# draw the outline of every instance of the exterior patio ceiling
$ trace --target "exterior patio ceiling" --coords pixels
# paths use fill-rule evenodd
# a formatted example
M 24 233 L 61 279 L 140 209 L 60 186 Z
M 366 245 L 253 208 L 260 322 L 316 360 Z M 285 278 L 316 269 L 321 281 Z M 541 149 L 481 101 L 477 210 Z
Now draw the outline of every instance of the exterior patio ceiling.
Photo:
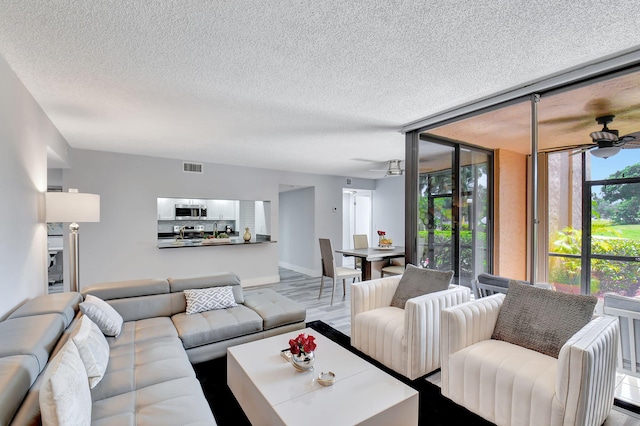
M 596 121 L 597 116 L 615 115 L 615 119 L 608 127 L 619 131 L 620 136 L 640 131 L 640 71 L 550 96 L 541 98 L 538 107 L 539 129 L 539 151 L 545 151 L 576 146 L 592 144 L 589 133 L 603 129 Z M 531 106 L 529 100 L 481 114 L 427 131 L 427 133 L 491 149 L 506 149 L 523 154 L 529 154 L 531 150 Z

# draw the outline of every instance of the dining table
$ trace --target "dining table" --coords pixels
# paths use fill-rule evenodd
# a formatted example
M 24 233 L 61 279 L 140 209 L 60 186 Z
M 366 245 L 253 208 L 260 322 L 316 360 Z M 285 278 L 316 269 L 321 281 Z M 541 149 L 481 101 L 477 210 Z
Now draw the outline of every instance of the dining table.
M 356 249 L 352 248 L 340 249 L 336 249 L 335 252 L 343 254 L 345 256 L 353 256 L 361 259 L 362 269 L 362 275 L 361 280 L 366 281 L 370 280 L 372 276 L 372 262 L 377 261 L 394 258 L 403 257 L 405 256 L 405 246 L 393 246 L 391 247 L 376 247 L 360 248 Z

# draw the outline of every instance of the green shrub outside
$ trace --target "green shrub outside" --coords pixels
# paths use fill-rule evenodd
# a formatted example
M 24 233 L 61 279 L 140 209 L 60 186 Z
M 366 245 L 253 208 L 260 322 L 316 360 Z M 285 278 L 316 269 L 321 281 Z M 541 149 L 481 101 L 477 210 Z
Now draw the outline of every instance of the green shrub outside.
M 638 280 L 640 276 L 640 262 L 628 262 L 593 259 L 591 267 L 592 274 L 591 281 L 591 294 L 598 295 L 608 292 L 614 292 L 634 296 L 639 284 Z M 594 236 L 591 241 L 591 254 L 603 254 L 636 257 L 640 257 L 640 240 L 617 238 L 610 238 Z M 580 259 L 571 258 L 551 257 L 549 281 L 561 284 L 580 285 L 581 265 Z M 582 231 L 567 227 L 557 233 L 555 237 L 551 242 L 550 252 L 557 253 L 579 255 L 581 251 Z

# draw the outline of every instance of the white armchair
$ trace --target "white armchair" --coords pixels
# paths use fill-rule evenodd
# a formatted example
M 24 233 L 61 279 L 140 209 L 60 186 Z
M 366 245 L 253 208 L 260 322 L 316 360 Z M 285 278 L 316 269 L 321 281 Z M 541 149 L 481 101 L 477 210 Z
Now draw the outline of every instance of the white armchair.
M 441 328 L 442 394 L 473 412 L 498 425 L 556 425 L 595 426 L 603 423 L 611 410 L 614 398 L 616 359 L 619 332 L 616 318 L 596 317 L 571 337 L 561 348 L 557 359 L 533 350 L 491 338 L 505 295 L 498 294 L 442 310 Z
M 406 302 L 405 309 L 389 306 L 400 281 L 401 275 L 383 278 L 351 284 L 351 345 L 388 367 L 412 380 L 424 375 L 440 367 L 440 311 L 444 308 L 470 300 L 470 288 L 453 285 L 447 290 L 431 293 L 410 299 Z

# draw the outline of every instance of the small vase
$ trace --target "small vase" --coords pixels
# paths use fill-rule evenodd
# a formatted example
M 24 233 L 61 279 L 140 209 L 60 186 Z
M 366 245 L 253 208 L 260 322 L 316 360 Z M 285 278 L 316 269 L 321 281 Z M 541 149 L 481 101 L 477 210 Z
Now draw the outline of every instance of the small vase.
M 291 361 L 295 368 L 301 371 L 308 371 L 313 369 L 313 365 L 315 361 L 314 351 L 310 352 L 297 354 L 292 354 Z
M 249 227 L 247 227 L 246 226 L 245 231 L 243 238 L 245 242 L 249 242 L 251 239 L 251 233 L 249 231 Z

